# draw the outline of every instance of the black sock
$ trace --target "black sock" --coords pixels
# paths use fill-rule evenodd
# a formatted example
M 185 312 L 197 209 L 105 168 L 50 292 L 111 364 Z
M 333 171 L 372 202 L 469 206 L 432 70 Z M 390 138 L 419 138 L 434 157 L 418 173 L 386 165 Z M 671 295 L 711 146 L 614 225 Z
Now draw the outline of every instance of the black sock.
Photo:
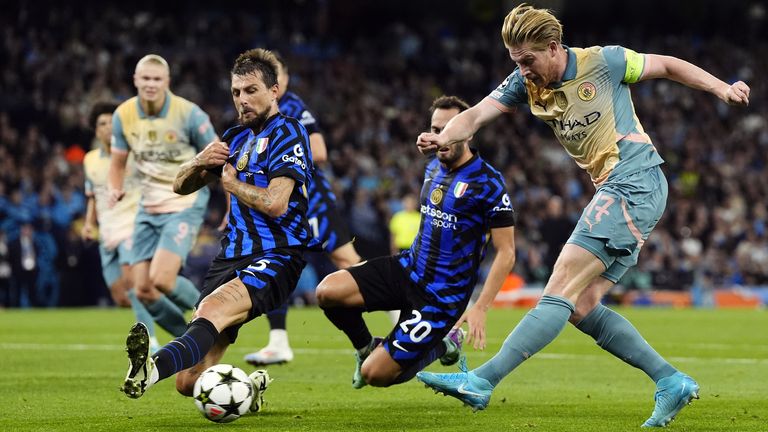
M 338 329 L 343 331 L 348 337 L 355 349 L 360 349 L 365 347 L 372 341 L 372 336 L 365 323 L 362 317 L 363 308 L 349 308 L 337 307 L 324 309 L 324 313 L 328 318 Z
M 442 341 L 430 351 L 422 358 L 418 361 L 402 371 L 400 375 L 391 383 L 393 384 L 399 384 L 407 381 L 411 379 L 419 372 L 446 353 L 447 349 L 445 342 Z
M 276 330 L 280 329 L 284 330 L 287 328 L 286 324 L 286 320 L 288 309 L 288 301 L 282 305 L 282 306 L 267 313 L 267 317 L 270 325 L 270 330 Z
M 155 361 L 155 365 L 158 371 L 159 379 L 163 379 L 172 375 L 180 371 L 191 367 L 201 361 L 217 340 L 219 333 L 211 322 L 204 318 L 198 318 L 190 323 L 185 333 L 161 348 L 153 357 Z

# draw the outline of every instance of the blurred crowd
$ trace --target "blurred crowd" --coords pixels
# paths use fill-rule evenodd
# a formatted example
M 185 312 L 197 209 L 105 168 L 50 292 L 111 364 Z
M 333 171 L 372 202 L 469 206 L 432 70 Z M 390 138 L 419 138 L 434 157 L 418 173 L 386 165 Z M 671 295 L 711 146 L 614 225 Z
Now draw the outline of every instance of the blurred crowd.
M 106 303 L 108 295 L 102 284 L 97 247 L 79 240 L 79 228 L 85 212 L 82 157 L 94 144 L 87 114 L 96 101 L 121 101 L 133 96 L 132 73 L 136 60 L 150 51 L 164 56 L 171 65 L 172 91 L 199 104 L 211 116 L 219 135 L 236 120 L 229 93 L 229 69 L 238 52 L 257 46 L 278 50 L 286 58 L 291 74 L 290 89 L 302 97 L 318 119 L 329 147 L 328 173 L 361 255 L 367 258 L 391 253 L 389 219 L 403 207 L 402 198 L 421 189 L 424 161 L 414 145 L 417 134 L 428 128 L 430 101 L 442 94 L 454 94 L 474 104 L 496 87 L 513 69 L 498 33 L 504 10 L 473 8 L 455 18 L 434 17 L 419 24 L 379 14 L 376 26 L 353 27 L 349 20 L 359 20 L 357 5 L 341 11 L 329 1 L 266 2 L 264 10 L 233 13 L 217 10 L 203 12 L 194 7 L 165 11 L 156 6 L 133 12 L 95 3 L 83 8 L 56 3 L 39 9 L 17 4 L 1 15 L 0 76 L 0 306 L 47 306 Z M 643 82 L 632 87 L 637 115 L 667 163 L 663 167 L 671 184 L 666 214 L 644 246 L 638 266 L 620 282 L 624 288 L 687 290 L 694 286 L 768 285 L 768 99 L 766 84 L 756 74 L 768 68 L 768 38 L 754 37 L 732 43 L 712 33 L 663 34 L 608 28 L 604 31 L 570 33 L 566 22 L 565 42 L 574 46 L 621 44 L 637 51 L 674 55 L 699 65 L 726 81 L 744 80 L 752 87 L 749 109 L 731 109 L 711 95 L 665 81 Z M 554 139 L 548 126 L 522 111 L 483 129 L 472 141 L 483 157 L 505 174 L 518 216 L 517 235 L 518 258 L 515 270 L 530 285 L 542 285 L 547 279 L 558 252 L 593 193 L 594 186 Z M 184 271 L 198 279 L 219 247 L 216 229 L 225 206 L 221 192 L 215 189 L 201 237 Z

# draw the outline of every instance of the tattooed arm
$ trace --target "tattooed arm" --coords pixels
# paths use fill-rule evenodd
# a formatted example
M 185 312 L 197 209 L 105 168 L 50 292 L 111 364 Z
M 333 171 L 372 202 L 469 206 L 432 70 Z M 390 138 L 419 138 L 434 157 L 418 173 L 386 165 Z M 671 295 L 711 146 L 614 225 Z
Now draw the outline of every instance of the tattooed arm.
M 229 153 L 229 149 L 226 143 L 215 141 L 207 145 L 207 146 L 191 160 L 181 165 L 174 181 L 173 188 L 175 193 L 183 195 L 191 194 L 204 186 L 217 180 L 219 177 L 207 170 L 218 167 L 226 163 Z
M 248 206 L 273 218 L 279 217 L 286 213 L 288 206 L 290 196 L 295 184 L 295 180 L 289 177 L 277 177 L 272 179 L 266 188 L 250 185 L 240 181 L 236 177 L 236 169 L 230 164 L 225 164 L 222 176 L 222 185 L 226 191 L 236 196 L 238 200 Z

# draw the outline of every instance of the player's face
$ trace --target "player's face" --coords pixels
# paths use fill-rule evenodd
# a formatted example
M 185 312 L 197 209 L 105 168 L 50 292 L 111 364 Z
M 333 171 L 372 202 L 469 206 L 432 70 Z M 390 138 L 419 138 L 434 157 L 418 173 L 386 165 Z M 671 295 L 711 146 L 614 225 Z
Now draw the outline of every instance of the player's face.
M 538 87 L 545 87 L 557 79 L 552 75 L 555 69 L 554 64 L 555 59 L 554 52 L 549 46 L 545 50 L 533 49 L 526 43 L 521 46 L 513 47 L 508 47 L 510 58 L 517 64 L 523 77 L 532 82 Z
M 268 88 L 262 79 L 260 71 L 241 75 L 232 75 L 231 92 L 234 104 L 238 112 L 238 119 L 242 125 L 259 129 L 267 119 L 274 104 L 277 98 L 278 85 L 276 84 Z
M 164 97 L 165 92 L 169 87 L 169 73 L 168 69 L 161 65 L 154 63 L 147 62 L 138 66 L 134 75 L 134 83 L 138 91 L 138 95 L 141 100 L 149 102 L 157 102 Z
M 111 139 L 112 127 L 112 114 L 106 113 L 99 115 L 96 120 L 95 131 L 96 138 L 100 141 L 105 144 L 109 144 Z
M 436 151 L 436 156 L 441 163 L 451 168 L 463 155 L 467 148 L 468 140 L 441 147 Z M 430 128 L 432 133 L 439 134 L 445 127 L 448 122 L 460 112 L 457 108 L 442 109 L 438 108 L 433 111 Z

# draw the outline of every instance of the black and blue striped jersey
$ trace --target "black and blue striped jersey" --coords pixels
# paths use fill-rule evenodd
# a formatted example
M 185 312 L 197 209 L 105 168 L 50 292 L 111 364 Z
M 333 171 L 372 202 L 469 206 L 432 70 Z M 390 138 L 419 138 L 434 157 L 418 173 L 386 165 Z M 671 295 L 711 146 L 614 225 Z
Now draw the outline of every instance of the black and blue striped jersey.
M 315 167 L 312 180 L 308 186 L 308 193 L 309 205 L 307 214 L 309 219 L 317 224 L 313 229 L 319 241 L 324 244 L 331 243 L 330 251 L 338 246 L 332 237 L 336 234 L 332 232 L 331 224 L 323 216 L 329 211 L 329 207 L 335 207 L 336 198 L 329 182 L 322 169 Z M 287 91 L 278 102 L 280 112 L 290 117 L 296 118 L 307 130 L 308 135 L 321 132 L 318 123 L 301 98 L 293 92 Z
M 263 252 L 271 249 L 283 247 L 306 247 L 312 238 L 306 216 L 307 206 L 306 185 L 310 182 L 313 168 L 307 130 L 295 119 L 281 114 L 277 114 L 267 119 L 261 131 L 256 132 L 249 128 L 241 126 L 235 127 L 225 132 L 223 140 L 228 143 L 230 150 L 230 157 L 228 161 L 236 167 L 238 180 L 265 189 L 273 178 L 284 176 L 295 180 L 295 186 L 290 196 L 287 213 L 277 218 L 272 218 L 245 205 L 235 195 L 231 195 L 228 227 L 222 241 L 222 250 L 220 255 L 224 258 L 231 258 Z
M 455 170 L 446 170 L 435 157 L 427 165 L 420 200 L 421 221 L 419 231 L 410 249 L 400 255 L 399 262 L 405 269 L 412 281 L 432 295 L 446 309 L 464 309 L 477 281 L 479 265 L 483 259 L 490 229 L 515 225 L 515 215 L 502 174 L 475 154 L 470 160 Z

